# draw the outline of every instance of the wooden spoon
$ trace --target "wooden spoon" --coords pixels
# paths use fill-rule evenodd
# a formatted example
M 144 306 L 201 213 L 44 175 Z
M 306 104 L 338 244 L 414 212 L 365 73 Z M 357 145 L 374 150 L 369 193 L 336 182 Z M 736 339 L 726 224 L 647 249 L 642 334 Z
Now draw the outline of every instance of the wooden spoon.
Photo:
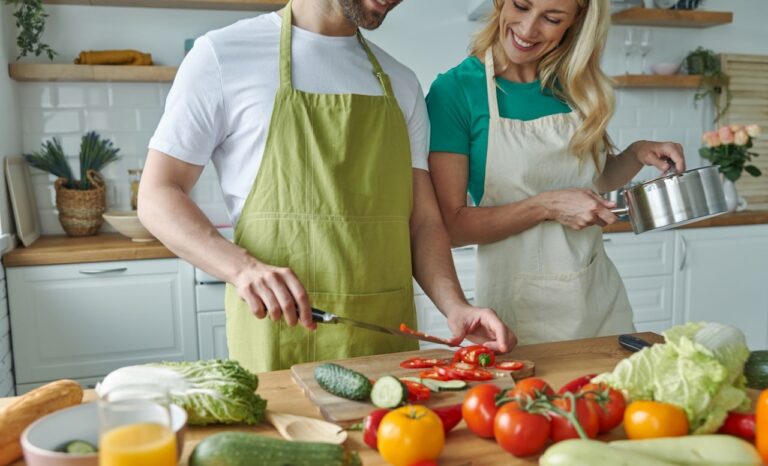
M 284 438 L 294 441 L 321 442 L 325 443 L 340 444 L 346 440 L 347 436 L 347 432 L 337 425 L 326 421 L 297 415 L 282 413 L 277 413 L 267 410 L 266 413 L 266 418 L 278 431 Z

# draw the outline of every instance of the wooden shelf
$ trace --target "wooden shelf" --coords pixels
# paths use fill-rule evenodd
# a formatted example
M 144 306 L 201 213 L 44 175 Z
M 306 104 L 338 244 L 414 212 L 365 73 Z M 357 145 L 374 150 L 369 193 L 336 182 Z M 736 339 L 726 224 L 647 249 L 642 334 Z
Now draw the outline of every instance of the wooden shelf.
M 261 11 L 276 10 L 284 6 L 288 0 L 43 0 L 43 3 L 48 4 L 83 5 L 98 6 L 139 7 L 186 9 L 238 10 L 249 11 Z
M 634 25 L 641 26 L 674 27 L 702 28 L 731 23 L 733 20 L 733 12 L 720 12 L 696 10 L 682 10 L 654 9 L 639 7 L 635 7 L 618 12 L 612 15 L 612 24 L 617 25 Z
M 92 65 L 58 64 L 37 64 L 11 63 L 9 67 L 9 76 L 16 81 L 103 81 L 126 82 L 172 82 L 178 67 L 167 66 Z
M 620 75 L 612 77 L 616 83 L 614 87 L 621 88 L 690 88 L 694 89 L 699 87 L 703 77 L 696 75 Z

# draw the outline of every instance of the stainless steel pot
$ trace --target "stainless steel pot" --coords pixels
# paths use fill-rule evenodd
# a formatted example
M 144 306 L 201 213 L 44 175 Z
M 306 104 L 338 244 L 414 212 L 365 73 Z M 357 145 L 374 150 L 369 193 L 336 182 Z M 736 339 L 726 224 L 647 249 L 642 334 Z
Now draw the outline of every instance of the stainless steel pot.
M 668 229 L 725 213 L 727 209 L 720 176 L 717 166 L 710 166 L 667 175 L 626 189 L 623 193 L 626 207 L 611 210 L 616 215 L 628 214 L 634 233 L 638 234 L 647 231 Z

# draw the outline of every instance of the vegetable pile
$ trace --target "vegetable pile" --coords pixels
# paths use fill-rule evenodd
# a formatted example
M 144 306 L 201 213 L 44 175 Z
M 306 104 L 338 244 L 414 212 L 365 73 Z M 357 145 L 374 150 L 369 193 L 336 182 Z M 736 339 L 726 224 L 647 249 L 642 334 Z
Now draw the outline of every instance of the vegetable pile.
M 96 392 L 101 396 L 118 386 L 137 384 L 160 384 L 168 389 L 172 402 L 184 408 L 187 412 L 189 425 L 205 425 L 215 423 L 240 423 L 255 424 L 262 421 L 267 402 L 255 393 L 258 386 L 258 377 L 245 369 L 233 360 L 202 360 L 191 362 L 167 362 L 123 367 L 108 374 L 102 382 L 96 386 Z

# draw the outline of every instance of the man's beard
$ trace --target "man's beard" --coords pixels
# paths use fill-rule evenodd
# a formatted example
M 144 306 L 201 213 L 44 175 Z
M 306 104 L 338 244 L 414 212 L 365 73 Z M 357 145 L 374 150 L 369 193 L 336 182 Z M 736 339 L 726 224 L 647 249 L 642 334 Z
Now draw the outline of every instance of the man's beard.
M 344 16 L 352 23 L 359 27 L 369 30 L 375 29 L 379 27 L 388 13 L 380 13 L 376 11 L 367 11 L 363 5 L 363 0 L 338 0 L 342 8 Z

